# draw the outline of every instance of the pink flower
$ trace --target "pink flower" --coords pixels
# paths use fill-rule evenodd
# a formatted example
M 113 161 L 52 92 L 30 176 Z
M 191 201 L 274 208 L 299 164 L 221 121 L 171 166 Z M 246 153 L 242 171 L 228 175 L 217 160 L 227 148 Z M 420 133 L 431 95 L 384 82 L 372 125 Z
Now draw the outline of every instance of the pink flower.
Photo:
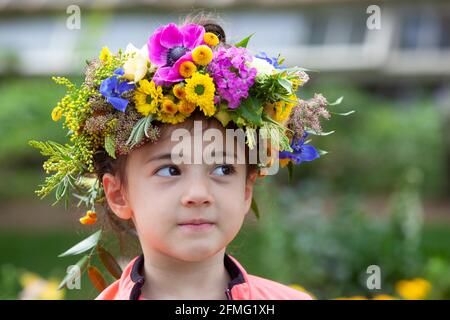
M 189 24 L 179 28 L 174 22 L 157 29 L 148 40 L 148 44 L 149 57 L 152 64 L 159 66 L 153 78 L 154 82 L 158 85 L 168 85 L 171 83 L 182 81 L 184 79 L 179 72 L 179 67 L 182 62 L 187 61 L 192 61 L 191 52 L 196 46 L 203 44 L 205 31 L 203 26 L 193 24 Z

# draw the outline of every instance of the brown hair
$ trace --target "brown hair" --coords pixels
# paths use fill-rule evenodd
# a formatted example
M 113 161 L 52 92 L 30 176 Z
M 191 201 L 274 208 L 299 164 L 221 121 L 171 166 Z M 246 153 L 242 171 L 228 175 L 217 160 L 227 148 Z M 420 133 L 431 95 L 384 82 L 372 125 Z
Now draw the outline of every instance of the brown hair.
M 94 163 L 96 174 L 101 184 L 104 174 L 109 173 L 116 176 L 125 188 L 127 184 L 126 173 L 127 155 L 121 155 L 114 159 L 107 154 L 105 150 L 100 150 L 94 154 Z M 117 233 L 121 252 L 124 253 L 129 247 L 126 238 L 130 236 L 135 239 L 138 237 L 132 220 L 123 220 L 117 217 L 111 209 L 105 199 L 103 203 L 103 207 L 107 222 L 113 231 Z M 185 19 L 184 24 L 189 23 L 195 23 L 203 26 L 207 32 L 211 32 L 217 35 L 222 44 L 226 46 L 226 36 L 222 27 L 216 23 L 211 14 L 206 14 L 202 12 L 194 15 L 190 15 Z M 212 117 L 206 118 L 201 111 L 197 110 L 180 126 L 189 127 L 186 129 L 191 130 L 192 126 L 194 120 L 201 120 L 206 123 L 206 127 L 210 127 L 215 122 L 222 126 L 218 120 Z M 245 143 L 246 174 L 247 180 L 253 172 L 258 172 L 258 168 L 257 164 L 249 164 L 249 148 Z M 162 136 L 172 125 L 160 123 L 153 124 L 159 128 Z M 231 121 L 225 128 L 238 129 L 235 123 Z M 129 254 L 134 255 L 134 252 Z

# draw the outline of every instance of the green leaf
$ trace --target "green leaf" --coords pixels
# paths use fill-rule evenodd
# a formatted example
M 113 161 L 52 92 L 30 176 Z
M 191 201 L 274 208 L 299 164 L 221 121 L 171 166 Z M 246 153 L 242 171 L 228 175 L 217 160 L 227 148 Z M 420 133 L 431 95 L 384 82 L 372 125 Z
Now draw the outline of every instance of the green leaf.
M 84 252 L 94 247 L 98 242 L 101 236 L 102 230 L 99 230 L 93 234 L 80 242 L 63 253 L 58 256 L 58 257 L 62 257 L 72 255 L 76 255 Z
M 251 208 L 255 214 L 256 217 L 259 221 L 260 217 L 260 214 L 259 209 L 257 205 L 256 201 L 254 197 L 252 197 Z
M 326 136 L 331 134 L 335 132 L 333 129 L 333 131 L 325 132 L 320 133 L 315 131 L 311 129 L 306 130 L 308 133 L 313 135 L 320 136 Z
M 105 149 L 109 156 L 110 156 L 115 159 L 116 159 L 115 150 L 115 136 L 113 135 L 107 135 L 106 137 L 105 135 L 105 140 L 104 145 Z
M 283 77 L 280 77 L 277 79 L 279 84 L 287 91 L 289 95 L 292 94 L 292 83 L 290 81 Z
M 82 274 L 86 269 L 89 263 L 89 255 L 85 255 L 73 266 L 67 272 L 67 274 L 64 278 L 60 283 L 57 290 L 61 290 L 66 284 Z M 76 268 L 79 268 L 80 272 L 80 275 L 76 272 L 74 272 Z
M 140 142 L 144 135 L 145 124 L 147 119 L 147 117 L 143 117 L 136 122 L 133 128 L 129 138 L 126 143 L 126 144 L 131 146 L 129 147 L 132 147 Z
M 144 126 L 144 133 L 147 138 L 151 138 L 148 136 L 148 132 L 149 126 L 150 126 L 152 121 L 153 121 L 153 117 L 154 116 L 150 115 L 146 117 L 146 120 Z
M 340 113 L 328 111 L 332 114 L 334 114 L 343 116 L 347 116 L 352 114 L 355 113 L 355 110 L 354 110 L 344 113 Z
M 330 106 L 332 106 L 337 105 L 341 103 L 344 97 L 342 96 L 340 97 L 335 101 L 333 103 L 327 104 Z
M 321 149 L 316 149 L 318 152 L 320 156 L 325 155 L 329 153 L 328 151 L 320 150 Z
M 242 47 L 246 48 L 250 39 L 254 34 L 254 33 L 250 35 L 234 45 L 236 47 Z
M 262 114 L 263 108 L 261 103 L 258 99 L 251 96 L 248 97 L 248 98 L 242 101 L 240 106 L 238 107 L 240 108 L 235 109 L 238 114 L 249 122 L 256 125 L 261 126 L 262 124 Z

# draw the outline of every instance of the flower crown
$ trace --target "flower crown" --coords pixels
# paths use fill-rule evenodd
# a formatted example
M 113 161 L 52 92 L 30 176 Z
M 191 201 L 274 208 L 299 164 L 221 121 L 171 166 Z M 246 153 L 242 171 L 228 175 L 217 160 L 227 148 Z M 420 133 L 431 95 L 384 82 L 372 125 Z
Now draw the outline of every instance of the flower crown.
M 95 204 L 105 202 L 102 185 L 95 174 L 94 156 L 98 151 L 105 152 L 112 158 L 126 154 L 148 142 L 157 142 L 160 133 L 157 123 L 177 124 L 185 121 L 196 109 L 207 117 L 215 117 L 225 127 L 231 122 L 245 131 L 247 144 L 251 150 L 255 147 L 254 135 L 257 129 L 269 132 L 268 136 L 278 148 L 281 167 L 288 166 L 290 175 L 295 164 L 313 160 L 326 153 L 308 144 L 308 134 L 325 135 L 320 124 L 320 118 L 329 119 L 332 112 L 327 110 L 327 106 L 339 104 L 342 98 L 331 104 L 320 94 L 315 94 L 312 99 L 302 100 L 297 95 L 297 90 L 309 80 L 307 70 L 297 67 L 286 68 L 281 57 L 268 57 L 264 52 L 254 55 L 246 48 L 251 36 L 233 45 L 223 43 L 221 34 L 209 32 L 202 25 L 188 24 L 181 27 L 171 23 L 157 29 L 141 49 L 129 44 L 124 53 L 120 49 L 115 55 L 105 46 L 98 57 L 88 62 L 85 73 L 85 81 L 78 88 L 66 78 L 54 77 L 56 83 L 67 85 L 67 92 L 51 113 L 52 120 L 58 121 L 64 117 L 63 127 L 67 129 L 70 142 L 63 145 L 52 141 L 30 141 L 31 145 L 39 149 L 43 155 L 50 158 L 42 165 L 48 174 L 52 173 L 36 193 L 43 198 L 55 189 L 56 203 L 63 199 L 67 209 L 70 194 L 79 199 L 78 206 L 83 203 L 90 209 L 80 221 L 83 225 L 96 222 Z M 256 203 L 252 202 L 252 207 L 258 217 Z M 271 164 L 259 164 L 260 170 Z

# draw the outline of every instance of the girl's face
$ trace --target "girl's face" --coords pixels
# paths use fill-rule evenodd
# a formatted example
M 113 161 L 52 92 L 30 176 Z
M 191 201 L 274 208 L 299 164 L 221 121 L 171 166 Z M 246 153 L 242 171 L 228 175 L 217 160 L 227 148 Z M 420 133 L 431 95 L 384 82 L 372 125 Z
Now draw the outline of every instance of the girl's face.
M 171 127 L 156 143 L 150 143 L 130 153 L 127 160 L 126 171 L 126 188 L 122 187 L 116 177 L 106 173 L 103 180 L 106 196 L 111 209 L 122 219 L 132 219 L 136 227 L 143 250 L 155 250 L 163 254 L 185 261 L 200 261 L 216 253 L 226 247 L 236 236 L 251 205 L 253 185 L 256 178 L 256 173 L 246 177 L 246 164 L 237 164 L 235 157 L 238 147 L 243 151 L 244 146 L 237 144 L 231 149 L 226 148 L 224 127 L 213 122 L 212 126 L 222 131 L 224 141 L 222 150 L 216 149 L 219 154 L 226 153 L 222 161 L 211 164 L 205 163 L 204 158 L 201 164 L 175 164 L 171 159 L 174 147 L 179 141 L 171 141 L 170 133 L 176 126 Z M 202 142 L 202 137 L 196 137 L 193 129 L 189 134 L 192 142 L 191 150 L 182 149 L 188 159 L 193 159 L 194 141 L 200 141 L 204 149 L 210 142 Z M 204 219 L 208 224 L 191 225 L 193 219 Z

